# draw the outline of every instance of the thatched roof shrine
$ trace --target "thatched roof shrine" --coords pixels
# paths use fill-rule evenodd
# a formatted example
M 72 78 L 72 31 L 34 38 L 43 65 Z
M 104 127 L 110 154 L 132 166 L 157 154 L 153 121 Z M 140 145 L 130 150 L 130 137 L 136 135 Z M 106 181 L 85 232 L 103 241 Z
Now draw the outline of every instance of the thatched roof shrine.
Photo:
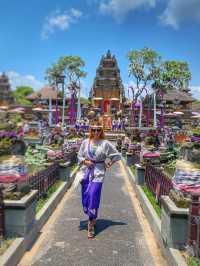
M 43 100 L 47 100 L 51 98 L 52 100 L 56 100 L 57 94 L 57 92 L 55 88 L 53 87 L 51 87 L 47 85 L 45 86 L 41 89 L 37 91 L 34 92 L 27 97 L 27 99 L 32 100 L 40 99 Z

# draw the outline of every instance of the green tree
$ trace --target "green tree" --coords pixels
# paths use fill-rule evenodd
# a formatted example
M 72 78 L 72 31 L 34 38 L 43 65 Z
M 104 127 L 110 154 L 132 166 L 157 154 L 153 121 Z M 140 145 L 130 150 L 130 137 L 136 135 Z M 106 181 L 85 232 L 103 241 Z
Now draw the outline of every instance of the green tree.
M 90 101 L 86 98 L 85 97 L 81 97 L 80 100 L 81 104 L 89 104 Z
M 31 105 L 31 100 L 30 102 L 27 98 L 27 96 L 34 92 L 33 88 L 32 88 L 28 86 L 17 86 L 19 87 L 15 87 L 17 88 L 12 92 L 15 99 L 16 103 L 23 105 Z
M 136 88 L 130 87 L 132 91 L 132 102 L 133 106 L 132 113 L 132 125 L 135 126 L 135 107 L 134 109 L 135 104 L 138 100 L 138 99 L 142 97 L 143 92 L 146 92 L 147 96 L 148 96 L 151 85 L 155 78 L 156 77 L 159 65 L 160 65 L 161 59 L 160 55 L 155 51 L 153 49 L 147 48 L 142 48 L 144 49 L 131 51 L 128 53 L 129 65 L 129 77 L 133 77 L 134 78 L 136 83 Z M 150 97 L 148 97 L 148 101 L 150 105 Z M 150 108 L 149 111 L 147 112 L 150 112 Z
M 154 80 L 157 74 L 157 70 L 159 66 L 161 61 L 161 57 L 160 56 L 157 52 L 152 49 L 148 48 L 142 48 L 144 49 L 131 51 L 128 53 L 129 65 L 129 77 L 134 77 L 136 84 L 136 89 L 132 88 L 133 97 L 133 101 L 136 102 L 140 96 L 141 96 L 144 91 L 148 92 L 148 89 Z
M 47 69 L 45 78 L 52 84 L 56 84 L 57 80 L 58 77 L 64 75 L 66 79 L 65 80 L 67 87 L 71 92 L 73 96 L 76 95 L 80 95 L 81 84 L 80 83 L 80 79 L 86 76 L 86 72 L 82 69 L 85 65 L 84 61 L 78 56 L 62 56 L 64 57 L 60 57 L 57 63 L 52 65 L 51 67 Z M 80 116 L 80 111 L 79 113 L 80 108 L 80 104 L 79 97 L 78 98 L 77 116 Z M 64 99 L 64 94 L 65 86 L 63 86 L 62 93 Z M 64 118 L 62 115 L 62 121 L 64 124 Z M 74 124 L 75 121 L 70 121 Z M 63 104 L 63 111 L 64 109 L 64 102 Z M 74 116 L 73 119 L 74 120 Z
M 180 90 L 184 89 L 188 86 L 189 82 L 191 79 L 191 74 L 188 63 L 186 62 L 178 61 L 172 60 L 174 61 L 166 61 L 162 62 L 160 66 L 156 69 L 156 74 L 154 79 L 153 88 L 159 91 L 163 91 L 163 93 L 167 92 L 168 90 L 175 89 Z
M 80 79 L 86 76 L 86 72 L 82 70 L 85 65 L 84 61 L 78 56 L 62 56 L 64 57 L 60 57 L 57 63 L 52 65 L 51 67 L 47 69 L 45 78 L 51 83 L 55 83 L 56 81 L 56 77 L 61 75 L 65 75 L 67 81 L 68 86 L 73 87 L 80 87 Z
M 45 73 L 45 78 L 49 83 L 50 84 L 55 84 L 56 82 L 56 77 L 57 77 L 63 74 L 63 70 L 62 70 L 60 65 L 58 63 L 54 63 L 56 64 L 52 64 L 49 68 L 48 67 Z
M 81 77 L 82 78 L 86 76 L 86 72 L 81 69 L 85 66 L 85 65 L 84 61 L 78 56 L 63 56 L 65 57 L 61 57 L 59 61 L 59 64 L 69 83 L 70 84 L 77 84 Z

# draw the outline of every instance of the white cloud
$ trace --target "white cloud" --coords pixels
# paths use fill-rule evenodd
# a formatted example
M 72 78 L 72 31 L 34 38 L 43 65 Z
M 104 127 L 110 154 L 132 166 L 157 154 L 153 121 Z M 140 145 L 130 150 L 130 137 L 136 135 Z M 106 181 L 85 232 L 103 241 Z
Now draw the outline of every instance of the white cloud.
M 192 95 L 194 98 L 200 99 L 200 85 L 198 86 L 192 86 L 190 87 Z
M 18 86 L 29 86 L 36 90 L 41 88 L 44 84 L 41 81 L 37 80 L 35 76 L 31 75 L 23 75 L 15 71 L 10 71 L 5 74 L 8 75 L 9 79 L 12 89 L 14 89 Z
M 182 22 L 191 20 L 200 22 L 200 0 L 169 0 L 167 6 L 165 10 L 160 18 L 163 24 L 166 25 L 172 26 L 174 29 L 178 29 L 180 25 Z
M 102 0 L 100 3 L 99 9 L 102 14 L 108 14 L 113 16 L 118 22 L 122 22 L 122 21 L 129 12 L 133 11 L 142 7 L 147 8 L 154 8 L 156 4 L 156 0 Z
M 82 12 L 79 10 L 72 8 L 68 11 L 64 11 L 62 12 L 59 10 L 54 11 L 51 15 L 45 18 L 45 22 L 43 26 L 41 35 L 43 39 L 48 39 L 49 35 L 53 34 L 56 30 L 67 31 L 69 28 L 71 24 L 78 22 L 78 21 L 82 16 Z
M 82 16 L 82 12 L 79 10 L 72 8 L 71 11 L 71 15 L 75 18 L 80 18 Z

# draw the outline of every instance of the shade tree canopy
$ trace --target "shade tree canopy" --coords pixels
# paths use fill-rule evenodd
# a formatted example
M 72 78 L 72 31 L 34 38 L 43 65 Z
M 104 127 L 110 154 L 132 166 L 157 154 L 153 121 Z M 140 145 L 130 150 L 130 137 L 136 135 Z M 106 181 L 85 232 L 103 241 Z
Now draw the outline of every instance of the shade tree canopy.
M 56 78 L 59 76 L 65 75 L 67 81 L 67 85 L 71 87 L 78 86 L 80 87 L 80 79 L 86 76 L 86 72 L 83 69 L 85 65 L 85 64 L 81 57 L 77 56 L 62 56 L 64 57 L 60 57 L 57 63 L 53 64 L 46 70 L 46 74 L 45 78 L 48 80 L 50 84 L 55 84 L 56 82 Z
M 133 77 L 135 79 L 136 87 L 136 89 L 132 88 L 133 96 L 133 100 L 136 101 L 142 95 L 145 90 L 147 94 L 149 88 L 150 88 L 153 81 L 156 77 L 159 66 L 161 61 L 161 57 L 160 56 L 155 50 L 148 48 L 144 48 L 140 50 L 133 50 L 128 53 L 129 65 L 128 69 L 129 75 L 129 77 Z
M 134 77 L 136 85 L 135 91 L 133 88 L 133 99 L 137 100 L 139 96 L 141 96 L 144 91 L 148 92 L 151 87 L 158 91 L 166 92 L 172 89 L 182 90 L 187 88 L 192 76 L 189 67 L 188 63 L 183 61 L 169 60 L 164 61 L 161 57 L 155 50 L 148 48 L 144 48 L 140 50 L 133 50 L 128 53 L 129 65 L 129 77 Z
M 14 98 L 16 102 L 17 103 L 23 105 L 31 105 L 31 100 L 30 102 L 27 98 L 27 96 L 34 92 L 33 88 L 32 88 L 28 86 L 18 86 L 12 93 Z
M 153 83 L 152 86 L 155 90 L 163 91 L 164 93 L 172 89 L 182 90 L 187 88 L 192 76 L 189 67 L 188 63 L 183 61 L 177 61 L 174 60 L 170 61 L 165 61 L 160 64 L 156 71 L 156 75 Z

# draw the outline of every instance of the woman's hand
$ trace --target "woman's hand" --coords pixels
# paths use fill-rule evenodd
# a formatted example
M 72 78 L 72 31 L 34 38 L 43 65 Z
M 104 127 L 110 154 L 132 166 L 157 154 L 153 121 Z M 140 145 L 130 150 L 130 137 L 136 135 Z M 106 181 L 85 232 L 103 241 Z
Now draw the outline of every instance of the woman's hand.
M 112 162 L 108 162 L 107 164 L 106 162 L 106 169 L 108 169 L 112 166 Z
M 83 164 L 87 166 L 88 167 L 92 167 L 94 164 L 95 163 L 89 160 L 84 160 Z

